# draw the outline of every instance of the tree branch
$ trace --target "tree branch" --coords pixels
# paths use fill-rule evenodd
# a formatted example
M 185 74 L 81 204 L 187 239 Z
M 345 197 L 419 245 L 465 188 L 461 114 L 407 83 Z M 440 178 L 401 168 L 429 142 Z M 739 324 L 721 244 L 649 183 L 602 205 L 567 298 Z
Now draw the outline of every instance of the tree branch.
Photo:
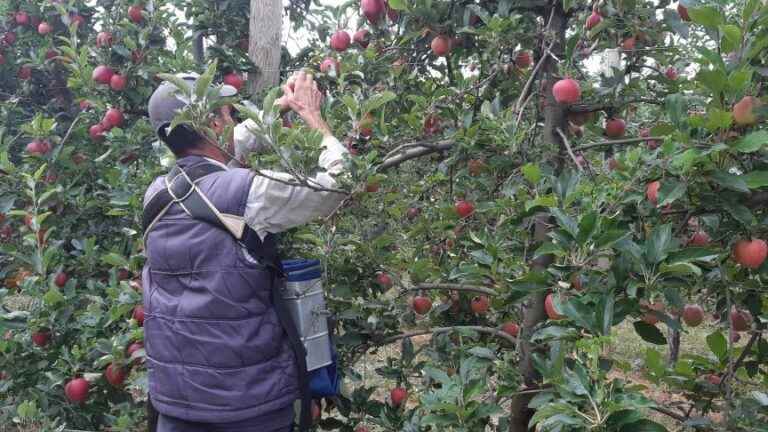
M 453 141 L 446 140 L 437 142 L 433 145 L 429 145 L 425 144 L 421 146 L 415 147 L 401 153 L 403 154 L 385 159 L 377 168 L 377 172 L 382 172 L 399 165 L 409 160 L 423 156 L 451 149 L 455 145 Z
M 681 414 L 679 414 L 667 409 L 659 407 L 651 407 L 651 409 L 658 412 L 666 415 L 680 422 L 684 422 L 687 421 L 687 417 Z
M 425 290 L 444 290 L 463 291 L 474 292 L 490 296 L 497 296 L 498 292 L 492 289 L 483 286 L 463 284 L 441 283 L 421 283 L 412 288 L 403 289 L 404 292 L 409 292 Z
M 721 381 L 719 387 L 725 386 L 726 381 L 735 376 L 735 372 L 736 372 L 752 349 L 752 346 L 760 339 L 761 335 L 761 331 L 755 331 L 750 338 L 740 355 L 734 363 L 733 366 L 733 372 L 725 375 Z
M 424 330 L 419 330 L 388 337 L 376 345 L 384 345 L 393 343 L 403 339 L 422 335 L 443 333 L 460 330 L 469 330 L 492 335 L 510 342 L 514 346 L 517 341 L 514 337 L 498 329 L 489 327 L 479 326 L 452 326 L 448 327 L 441 327 Z
M 629 138 L 617 140 L 608 140 L 596 143 L 582 145 L 576 148 L 578 150 L 584 150 L 599 147 L 619 145 L 632 144 L 648 141 L 658 140 L 662 140 L 665 138 L 657 135 L 652 137 L 645 137 Z

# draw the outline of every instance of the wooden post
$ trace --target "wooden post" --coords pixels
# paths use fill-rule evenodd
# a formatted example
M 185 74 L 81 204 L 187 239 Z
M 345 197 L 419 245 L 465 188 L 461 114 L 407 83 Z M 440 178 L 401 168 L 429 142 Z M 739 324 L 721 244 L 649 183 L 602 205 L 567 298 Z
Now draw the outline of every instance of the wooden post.
M 251 91 L 255 94 L 267 88 L 273 87 L 279 84 L 279 72 L 281 56 L 281 46 L 282 2 L 278 0 L 251 0 L 249 34 L 249 57 L 256 66 L 258 70 L 248 76 L 248 80 Z

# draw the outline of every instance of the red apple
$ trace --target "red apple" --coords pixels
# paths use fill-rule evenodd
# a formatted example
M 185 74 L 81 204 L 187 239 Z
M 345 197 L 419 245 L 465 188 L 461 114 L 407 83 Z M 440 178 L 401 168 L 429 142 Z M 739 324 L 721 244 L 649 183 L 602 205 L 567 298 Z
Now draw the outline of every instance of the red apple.
M 64 387 L 66 396 L 69 401 L 73 403 L 82 403 L 86 401 L 88 397 L 89 389 L 90 385 L 88 381 L 83 378 L 76 378 L 69 381 Z
M 122 91 L 126 88 L 127 84 L 127 79 L 124 75 L 116 74 L 111 77 L 110 82 L 110 86 L 112 90 L 117 91 Z
M 127 371 L 123 368 L 114 363 L 110 363 L 107 367 L 104 373 L 104 377 L 112 386 L 117 388 L 121 387 L 124 382 L 127 375 Z
M 336 58 L 326 57 L 320 65 L 320 71 L 325 74 L 329 74 L 333 70 L 336 75 L 340 75 L 340 63 Z
M 79 102 L 79 108 L 84 111 L 92 107 L 91 101 L 84 99 Z
M 361 29 L 354 33 L 353 41 L 362 48 L 367 48 L 369 44 L 370 40 L 370 35 L 368 29 Z
M 330 39 L 330 48 L 338 52 L 343 52 L 347 50 L 351 42 L 350 34 L 345 31 L 339 30 L 332 35 Z
M 130 358 L 132 357 L 134 353 L 142 349 L 144 349 L 144 347 L 143 343 L 139 342 L 134 342 L 127 348 L 126 353 L 127 357 Z M 133 360 L 132 364 L 137 364 L 142 362 L 145 360 L 142 358 L 138 358 L 138 357 Z
M 731 322 L 734 332 L 740 332 L 749 330 L 752 320 L 752 316 L 750 312 L 745 310 L 741 310 L 733 308 L 730 315 Z
M 687 8 L 681 4 L 679 3 L 678 2 L 677 9 L 678 13 L 680 17 L 683 21 L 690 21 L 690 19 Z
M 16 24 L 21 26 L 25 26 L 29 24 L 29 16 L 27 12 L 23 11 L 19 11 L 15 13 L 14 17 Z
M 660 144 L 658 140 L 646 140 L 646 144 L 647 146 L 650 150 L 654 150 L 659 147 Z M 639 136 L 642 138 L 646 138 L 651 136 L 651 130 L 648 128 L 641 128 L 639 131 Z
M 577 291 L 582 291 L 583 289 L 583 284 L 581 275 L 578 273 L 573 273 L 571 276 L 570 281 L 571 287 L 572 287 Z
M 55 285 L 61 288 L 65 286 L 69 279 L 69 277 L 66 272 L 61 271 L 56 274 L 54 280 Z
M 768 255 L 768 246 L 764 240 L 758 239 L 746 240 L 742 239 L 735 243 L 733 250 L 733 257 L 736 262 L 746 268 L 755 269 L 759 268 L 763 263 Z
M 484 170 L 486 166 L 484 161 L 480 159 L 470 159 L 467 164 L 468 168 L 468 171 L 471 176 L 476 176 L 480 174 Z
M 50 143 L 45 140 L 36 139 L 27 144 L 26 149 L 27 152 L 32 155 L 42 156 L 48 153 L 51 149 Z
M 424 134 L 429 136 L 439 134 L 442 130 L 440 117 L 435 114 L 430 114 L 425 117 L 423 126 L 423 130 Z
M 396 408 L 402 405 L 407 398 L 408 394 L 407 390 L 401 387 L 396 387 L 390 391 L 390 397 L 391 405 Z
M 658 193 L 661 185 L 659 180 L 648 183 L 646 187 L 646 198 L 655 206 L 658 202 Z
M 111 32 L 103 31 L 97 34 L 96 39 L 96 47 L 100 48 L 103 47 L 110 47 L 113 43 L 113 35 Z
M 636 45 L 636 37 L 635 39 L 634 35 L 623 40 L 622 45 L 622 49 L 626 51 L 631 51 L 635 49 Z
M 700 230 L 693 233 L 687 244 L 690 246 L 700 247 L 707 246 L 711 240 L 709 236 L 705 231 Z
M 91 139 L 95 142 L 99 142 L 103 140 L 104 139 L 105 131 L 103 127 L 100 123 L 99 123 L 92 125 L 89 129 L 89 135 Z
M 651 311 L 661 312 L 660 313 L 664 311 L 664 304 L 659 302 L 655 302 L 646 305 L 645 308 L 647 311 L 643 316 L 642 320 L 648 324 L 653 325 L 659 322 L 658 315 Z
M 48 49 L 46 52 L 45 58 L 48 60 L 51 60 L 55 58 L 59 55 L 59 52 L 55 49 Z
M 688 304 L 684 306 L 682 318 L 686 325 L 692 327 L 696 327 L 702 323 L 704 318 L 704 312 L 701 306 L 693 304 Z
M 385 288 L 390 288 L 393 284 L 393 282 L 390 276 L 386 273 L 381 272 L 377 276 L 376 282 L 382 287 Z
M 379 191 L 380 186 L 379 182 L 375 181 L 371 181 L 366 184 L 366 192 L 370 193 L 374 193 Z
M 114 74 L 114 70 L 108 66 L 104 65 L 98 65 L 93 71 L 92 76 L 92 80 L 98 83 L 103 84 L 110 84 L 111 79 Z
M 41 348 L 47 346 L 50 340 L 51 334 L 49 330 L 46 329 L 42 329 L 32 333 L 31 337 L 33 344 Z
M 580 99 L 581 91 L 578 82 L 570 78 L 566 78 L 556 82 L 552 89 L 553 95 L 557 103 L 564 104 L 571 104 L 576 102 Z
M 107 110 L 101 124 L 109 129 L 122 126 L 124 119 L 122 112 L 116 108 L 111 108 Z
M 678 76 L 678 72 L 676 68 L 671 66 L 665 70 L 665 76 L 672 81 L 677 80 Z
M 624 135 L 626 127 L 624 120 L 619 118 L 611 118 L 606 121 L 605 128 L 605 135 L 610 138 L 618 138 Z
M 523 69 L 530 67 L 532 64 L 532 58 L 530 52 L 526 51 L 520 51 L 515 55 L 514 62 L 518 68 Z
M 441 57 L 445 56 L 449 53 L 451 48 L 451 44 L 450 40 L 447 36 L 443 35 L 439 35 L 432 40 L 431 45 L 431 50 L 436 56 Z
M 733 106 L 732 113 L 735 123 L 741 126 L 750 126 L 756 124 L 758 120 L 753 109 L 759 108 L 762 104 L 760 100 L 751 96 L 745 96 Z
M 237 90 L 240 91 L 244 84 L 244 81 L 240 75 L 236 73 L 232 72 L 227 74 L 223 78 L 223 83 L 229 85 L 233 87 Z
M 369 22 L 373 24 L 377 23 L 384 13 L 385 7 L 383 0 L 361 0 L 361 10 L 362 14 L 366 17 Z
M 145 315 L 143 306 L 139 305 L 133 309 L 132 318 L 136 320 L 137 321 L 139 326 L 143 326 Z
M 408 209 L 406 213 L 406 217 L 410 220 L 412 220 L 416 218 L 420 215 L 421 211 L 421 209 L 416 207 L 412 207 Z
M 53 31 L 53 27 L 48 23 L 44 21 L 38 25 L 37 30 L 40 35 L 46 35 L 52 32 Z
M 11 31 L 9 31 L 4 34 L 3 39 L 6 45 L 12 45 L 16 42 L 17 38 L 16 33 Z
M 130 20 L 137 24 L 141 23 L 144 18 L 142 13 L 144 8 L 143 5 L 134 5 L 128 8 L 128 13 Z
M 32 68 L 28 66 L 23 66 L 18 69 L 17 75 L 20 80 L 28 80 L 31 78 L 32 74 Z
M 513 322 L 507 322 L 502 325 L 502 331 L 503 331 L 513 337 L 517 337 L 519 333 L 519 326 L 517 323 Z
M 545 311 L 550 320 L 559 320 L 565 318 L 565 316 L 559 313 L 555 306 L 552 292 L 546 296 L 545 301 Z
M 432 306 L 432 302 L 428 297 L 420 296 L 415 296 L 412 300 L 411 305 L 413 310 L 419 315 L 423 315 L 427 314 L 430 310 Z
M 360 425 L 355 428 L 354 432 L 370 432 L 368 428 L 364 425 Z
M 484 314 L 488 311 L 490 306 L 488 297 L 484 295 L 475 296 L 471 301 L 470 307 L 474 314 Z
M 602 20 L 602 16 L 597 11 L 593 11 L 591 15 L 588 18 L 586 22 L 586 27 L 588 30 L 593 28 L 599 24 L 600 24 Z
M 455 203 L 455 211 L 460 218 L 466 218 L 473 214 L 475 208 L 473 203 L 468 201 L 462 200 Z
M 81 25 L 85 23 L 85 18 L 78 14 L 74 14 L 70 16 L 71 25 L 75 25 L 73 26 L 78 27 Z
M 714 386 L 718 386 L 721 384 L 722 380 L 720 376 L 716 374 L 709 374 L 705 376 L 705 380 L 710 384 Z

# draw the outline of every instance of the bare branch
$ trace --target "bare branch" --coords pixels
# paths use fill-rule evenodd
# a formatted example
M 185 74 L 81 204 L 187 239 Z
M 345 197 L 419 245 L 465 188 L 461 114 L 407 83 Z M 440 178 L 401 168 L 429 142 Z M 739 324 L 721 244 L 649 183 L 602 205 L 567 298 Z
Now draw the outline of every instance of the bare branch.
M 666 415 L 680 422 L 685 422 L 687 419 L 687 417 L 681 414 L 679 414 L 667 409 L 659 407 L 651 407 L 651 409 L 658 412 Z
M 397 156 L 385 159 L 377 168 L 377 172 L 382 172 L 397 166 L 406 161 L 423 156 L 451 149 L 454 145 L 454 141 L 444 140 L 431 145 L 426 144 L 412 148 Z
M 577 167 L 580 172 L 584 172 L 583 168 L 576 158 L 576 157 L 570 145 L 566 136 L 560 128 L 557 128 L 556 130 L 558 134 L 559 134 L 568 153 Z
M 657 136 L 650 137 L 645 137 L 629 138 L 617 140 L 608 140 L 596 143 L 582 145 L 575 148 L 578 150 L 583 150 L 600 147 L 618 145 L 633 144 L 648 141 L 659 140 L 663 140 L 665 137 Z
M 424 330 L 419 330 L 388 337 L 376 345 L 384 345 L 393 343 L 406 338 L 430 334 L 437 334 L 455 331 L 466 330 L 489 334 L 505 340 L 515 345 L 517 341 L 514 337 L 496 328 L 480 326 L 452 326 L 448 327 L 441 327 Z
M 409 292 L 425 290 L 444 290 L 463 291 L 474 292 L 490 296 L 497 296 L 498 292 L 492 289 L 483 286 L 463 284 L 441 283 L 421 283 L 412 288 L 403 289 L 404 292 Z
M 523 102 L 528 96 L 531 87 L 539 71 L 546 60 L 548 55 L 550 55 L 550 49 L 552 45 L 550 43 L 549 47 L 545 48 L 544 53 L 539 60 L 535 66 L 529 78 L 524 86 L 522 91 L 515 105 L 514 111 L 519 112 L 523 106 Z

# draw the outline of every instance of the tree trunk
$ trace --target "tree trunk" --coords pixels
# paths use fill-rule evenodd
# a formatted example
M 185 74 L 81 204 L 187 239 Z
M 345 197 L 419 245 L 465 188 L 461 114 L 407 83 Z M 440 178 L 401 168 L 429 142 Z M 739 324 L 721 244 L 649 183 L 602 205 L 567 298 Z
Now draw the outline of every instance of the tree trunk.
M 677 361 L 679 357 L 680 341 L 681 336 L 679 330 L 669 329 L 669 334 L 668 338 L 669 342 L 669 357 L 668 362 L 670 367 L 673 367 Z
M 279 82 L 279 72 L 281 56 L 281 34 L 282 12 L 282 2 L 278 0 L 251 0 L 250 13 L 249 42 L 249 57 L 258 69 L 249 75 L 249 83 L 251 91 L 255 94 L 265 89 L 276 86 Z
M 524 309 L 524 314 L 519 346 L 520 358 L 519 368 L 523 384 L 523 391 L 534 390 L 540 387 L 541 378 L 535 368 L 532 356 L 534 351 L 530 339 L 536 326 L 546 319 L 544 305 L 546 294 L 542 292 L 532 295 Z M 551 90 L 558 72 L 558 64 L 549 56 L 542 66 L 543 78 L 548 81 L 543 91 L 546 96 L 546 106 L 544 110 L 544 143 L 560 148 L 556 168 L 557 174 L 562 170 L 565 154 L 564 145 L 556 129 L 566 131 L 566 108 L 555 101 Z M 545 22 L 549 21 L 548 29 L 543 30 L 545 34 L 554 39 L 549 41 L 544 37 L 542 43 L 546 46 L 553 41 L 551 52 L 562 59 L 565 49 L 565 34 L 567 23 L 567 17 L 560 1 L 555 1 L 551 8 L 547 8 L 544 14 Z M 510 411 L 510 432 L 529 432 L 529 422 L 534 412 L 527 407 L 535 392 L 529 392 L 516 395 L 512 401 Z M 546 240 L 546 235 L 550 229 L 549 215 L 544 214 L 536 215 L 534 240 L 538 243 Z M 535 270 L 543 270 L 553 262 L 553 257 L 548 255 L 531 262 L 531 268 Z

